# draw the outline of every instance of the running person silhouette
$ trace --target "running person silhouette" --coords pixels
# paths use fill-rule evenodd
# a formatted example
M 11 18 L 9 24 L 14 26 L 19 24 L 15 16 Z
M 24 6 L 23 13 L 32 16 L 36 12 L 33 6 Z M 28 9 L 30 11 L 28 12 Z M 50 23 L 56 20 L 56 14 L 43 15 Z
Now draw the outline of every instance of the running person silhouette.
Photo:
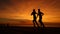
M 43 26 L 44 28 L 44 25 L 42 21 L 42 17 L 44 14 L 39 10 L 41 9 L 38 9 L 38 13 L 37 16 L 39 16 L 39 20 L 38 20 L 42 27 Z
M 37 19 L 36 14 L 37 14 L 35 10 L 35 9 L 32 10 L 34 11 L 30 14 L 33 15 L 33 23 L 35 28 L 37 24 L 38 27 L 39 26 L 36 20 Z M 35 26 L 35 24 L 36 24 L 36 25 Z

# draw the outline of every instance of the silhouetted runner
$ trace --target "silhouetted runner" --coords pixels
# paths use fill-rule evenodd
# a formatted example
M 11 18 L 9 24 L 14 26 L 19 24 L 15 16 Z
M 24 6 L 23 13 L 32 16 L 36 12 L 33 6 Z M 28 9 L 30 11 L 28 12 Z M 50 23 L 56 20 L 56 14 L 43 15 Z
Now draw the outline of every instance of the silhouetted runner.
M 39 10 L 41 9 L 38 9 L 38 13 L 37 16 L 39 16 L 39 20 L 38 20 L 42 27 L 43 26 L 44 28 L 44 25 L 42 21 L 42 17 L 44 14 Z
M 38 27 L 39 26 L 36 20 L 37 19 L 36 16 L 37 13 L 36 13 L 35 9 L 32 10 L 34 11 L 30 14 L 33 15 L 33 23 L 35 28 L 37 24 Z M 35 26 L 35 24 L 36 24 L 36 25 Z

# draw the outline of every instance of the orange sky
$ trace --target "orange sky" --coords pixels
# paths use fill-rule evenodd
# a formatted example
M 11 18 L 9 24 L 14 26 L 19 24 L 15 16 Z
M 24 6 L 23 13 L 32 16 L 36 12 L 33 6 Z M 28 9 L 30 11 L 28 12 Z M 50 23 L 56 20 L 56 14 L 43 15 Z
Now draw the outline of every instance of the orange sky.
M 34 7 L 36 10 L 36 12 L 39 7 L 41 10 L 44 14 L 43 18 L 43 22 L 60 22 L 60 0 L 5 0 L 7 1 L 3 0 L 4 1 L 0 0 L 0 18 L 6 18 L 19 19 L 25 19 L 32 20 L 32 16 L 30 15 Z

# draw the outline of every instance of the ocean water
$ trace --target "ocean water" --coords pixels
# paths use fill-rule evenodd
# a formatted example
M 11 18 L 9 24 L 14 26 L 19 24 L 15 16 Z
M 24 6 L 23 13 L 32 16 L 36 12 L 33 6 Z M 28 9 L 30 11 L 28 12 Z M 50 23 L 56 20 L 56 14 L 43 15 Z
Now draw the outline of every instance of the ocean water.
M 17 26 L 28 27 L 33 27 L 34 26 L 32 20 L 28 20 L 20 19 L 0 19 L 0 25 L 4 25 L 8 26 L 6 25 L 11 26 Z M 46 28 L 47 27 L 60 27 L 60 22 L 43 22 Z M 39 23 L 38 22 L 38 24 L 39 24 Z

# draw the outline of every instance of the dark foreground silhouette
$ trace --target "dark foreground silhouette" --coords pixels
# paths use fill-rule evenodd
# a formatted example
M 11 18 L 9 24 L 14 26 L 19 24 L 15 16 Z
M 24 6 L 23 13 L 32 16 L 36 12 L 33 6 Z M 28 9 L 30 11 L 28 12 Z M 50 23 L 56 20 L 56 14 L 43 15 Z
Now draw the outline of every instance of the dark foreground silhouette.
M 39 16 L 39 20 L 38 20 L 42 27 L 44 28 L 45 27 L 42 21 L 42 16 L 45 14 L 39 10 L 41 9 L 38 9 L 38 13 L 37 16 Z
M 36 20 L 37 19 L 36 14 L 37 14 L 34 8 L 33 11 L 31 14 L 33 17 L 33 24 L 35 29 L 36 26 L 36 24 L 38 28 L 39 26 Z
M 35 27 L 24 27 L 18 26 L 20 27 L 16 26 L 10 26 L 6 25 L 8 26 L 1 24 L 0 27 L 0 34 L 58 34 L 59 33 L 60 34 L 60 28 L 52 27 L 45 27 L 44 31 L 43 28 L 42 29 L 41 27 L 39 31 L 37 31 L 38 28 L 36 28 L 36 31 L 35 33 L 33 29 Z

